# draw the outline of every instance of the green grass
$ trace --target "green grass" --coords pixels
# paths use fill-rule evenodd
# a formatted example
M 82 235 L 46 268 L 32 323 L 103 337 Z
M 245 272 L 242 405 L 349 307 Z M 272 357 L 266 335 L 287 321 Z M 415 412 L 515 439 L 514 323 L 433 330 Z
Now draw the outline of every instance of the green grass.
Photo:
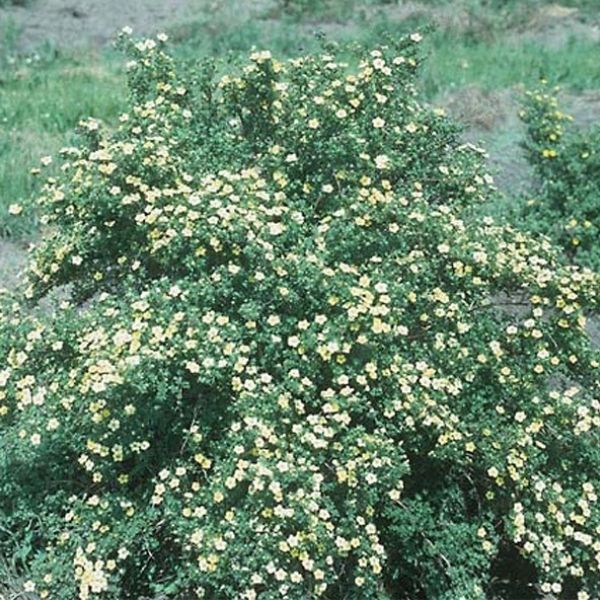
M 598 69 L 597 57 L 600 46 L 594 42 L 572 38 L 564 48 L 554 48 L 530 41 L 519 42 L 507 42 L 501 39 L 490 43 L 466 43 L 461 39 L 449 40 L 441 38 L 433 41 L 431 58 L 425 66 L 424 79 L 424 88 L 427 95 L 432 97 L 448 89 L 476 84 L 484 89 L 501 89 L 517 85 L 534 86 L 539 79 L 544 78 L 574 90 L 595 89 L 600 87 L 600 69 Z
M 89 56 L 76 61 L 72 59 L 56 58 L 44 64 L 23 64 L 15 69 L 0 86 L 0 236 L 25 237 L 35 232 L 35 220 L 30 212 L 28 216 L 12 217 L 8 214 L 8 206 L 13 203 L 26 203 L 38 181 L 30 175 L 31 168 L 39 165 L 40 157 L 56 152 L 59 148 L 73 141 L 73 132 L 80 119 L 93 116 L 109 123 L 113 121 L 122 107 L 125 90 L 117 62 L 103 57 Z

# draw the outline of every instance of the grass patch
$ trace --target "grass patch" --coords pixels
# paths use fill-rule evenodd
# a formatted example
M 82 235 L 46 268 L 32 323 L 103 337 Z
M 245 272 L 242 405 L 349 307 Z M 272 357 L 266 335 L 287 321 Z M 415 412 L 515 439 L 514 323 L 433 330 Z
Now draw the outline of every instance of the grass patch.
M 600 72 L 597 68 L 597 56 L 599 45 L 591 41 L 572 38 L 564 48 L 552 48 L 543 44 L 529 41 L 513 42 L 498 40 L 491 43 L 467 43 L 461 39 L 450 39 L 446 36 L 433 38 L 431 59 L 427 64 L 423 78 L 424 90 L 428 96 L 432 97 L 446 90 L 476 84 L 484 89 L 500 89 L 520 84 L 530 84 L 542 78 L 574 90 L 592 89 L 600 86 Z
M 58 57 L 46 64 L 28 64 L 24 62 L 14 68 L 9 78 L 0 85 L 0 236 L 26 237 L 35 231 L 35 220 L 30 217 L 13 218 L 8 215 L 9 204 L 27 201 L 36 187 L 38 181 L 30 175 L 30 169 L 38 164 L 41 156 L 52 154 L 61 147 L 73 141 L 73 131 L 80 119 L 90 116 L 109 122 L 115 120 L 123 101 L 123 87 L 117 61 L 91 56 L 76 60 Z

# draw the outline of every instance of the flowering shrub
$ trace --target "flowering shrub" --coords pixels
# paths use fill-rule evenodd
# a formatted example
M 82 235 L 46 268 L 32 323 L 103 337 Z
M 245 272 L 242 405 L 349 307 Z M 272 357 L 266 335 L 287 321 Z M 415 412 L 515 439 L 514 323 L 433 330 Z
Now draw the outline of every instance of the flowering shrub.
M 71 599 L 164 597 L 182 598 L 485 598 L 506 588 L 513 598 L 535 590 L 583 600 L 599 593 L 600 521 L 597 496 L 599 403 L 598 351 L 585 334 L 586 315 L 597 307 L 598 278 L 592 271 L 561 267 L 551 246 L 508 227 L 471 218 L 470 207 L 494 196 L 478 148 L 463 144 L 443 114 L 420 104 L 414 88 L 421 35 L 414 34 L 394 45 L 363 53 L 351 68 L 332 51 L 283 63 L 257 51 L 238 69 L 217 79 L 211 64 L 187 74 L 167 56 L 163 40 L 121 41 L 130 55 L 131 106 L 114 132 L 87 120 L 81 147 L 65 149 L 60 177 L 49 179 L 38 202 L 47 233 L 33 256 L 25 302 L 5 299 L 0 324 L 0 480 L 0 551 L 18 556 L 29 578 L 25 586 L 43 598 Z M 34 310 L 39 301 L 66 286 L 70 294 L 51 310 Z
M 570 126 L 572 118 L 560 111 L 556 97 L 556 89 L 552 92 L 544 87 L 527 94 L 521 117 L 527 127 L 527 137 L 524 144 L 530 161 L 540 181 L 540 187 L 535 198 L 527 206 L 527 216 L 535 229 L 551 236 L 564 250 L 569 259 L 575 262 L 598 270 L 600 266 L 600 250 L 597 243 L 600 235 L 600 185 L 598 177 L 600 170 L 600 128 L 596 126 L 589 131 L 581 131 Z

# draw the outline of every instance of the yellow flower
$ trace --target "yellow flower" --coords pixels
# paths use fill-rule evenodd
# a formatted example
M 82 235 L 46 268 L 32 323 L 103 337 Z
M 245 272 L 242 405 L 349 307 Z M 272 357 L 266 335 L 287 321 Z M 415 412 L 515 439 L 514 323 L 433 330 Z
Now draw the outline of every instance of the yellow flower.
M 499 472 L 496 467 L 491 467 L 487 470 L 487 474 L 491 477 L 494 478 L 498 477 L 499 473 Z
M 384 170 L 390 167 L 389 166 L 390 161 L 387 155 L 378 155 L 375 159 L 376 168 L 380 170 Z

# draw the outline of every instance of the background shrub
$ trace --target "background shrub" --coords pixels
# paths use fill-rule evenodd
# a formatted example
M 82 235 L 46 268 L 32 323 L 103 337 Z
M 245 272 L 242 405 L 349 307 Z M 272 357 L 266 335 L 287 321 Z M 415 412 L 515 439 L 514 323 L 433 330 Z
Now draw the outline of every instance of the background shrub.
M 46 235 L 33 256 L 25 298 L 4 298 L 0 327 L 0 516 L 0 547 L 30 578 L 23 586 L 45 598 L 137 598 L 152 594 L 173 598 L 484 598 L 505 591 L 509 598 L 551 592 L 584 600 L 599 592 L 597 536 L 600 526 L 595 483 L 599 465 L 598 351 L 585 334 L 586 315 L 597 308 L 597 277 L 592 271 L 561 266 L 550 243 L 474 215 L 473 206 L 496 197 L 479 149 L 461 142 L 456 128 L 442 115 L 417 101 L 420 33 L 379 49 L 361 50 L 346 63 L 335 48 L 283 63 L 260 51 L 219 77 L 222 67 L 208 64 L 190 71 L 178 67 L 164 50 L 164 38 L 134 42 L 124 34 L 121 41 L 129 56 L 130 106 L 114 131 L 91 119 L 81 124 L 81 145 L 64 149 L 58 175 L 49 179 L 38 202 Z M 48 311 L 47 302 L 61 291 L 70 295 Z
M 561 246 L 571 261 L 596 269 L 600 269 L 600 249 L 597 244 L 600 234 L 600 127 L 596 126 L 588 130 L 580 130 L 572 125 L 572 118 L 559 110 L 556 92 L 543 87 L 527 94 L 524 109 L 520 115 L 527 127 L 527 137 L 524 144 L 528 158 L 539 180 L 539 187 L 535 196 L 528 204 L 526 216 L 533 230 L 545 233 Z

